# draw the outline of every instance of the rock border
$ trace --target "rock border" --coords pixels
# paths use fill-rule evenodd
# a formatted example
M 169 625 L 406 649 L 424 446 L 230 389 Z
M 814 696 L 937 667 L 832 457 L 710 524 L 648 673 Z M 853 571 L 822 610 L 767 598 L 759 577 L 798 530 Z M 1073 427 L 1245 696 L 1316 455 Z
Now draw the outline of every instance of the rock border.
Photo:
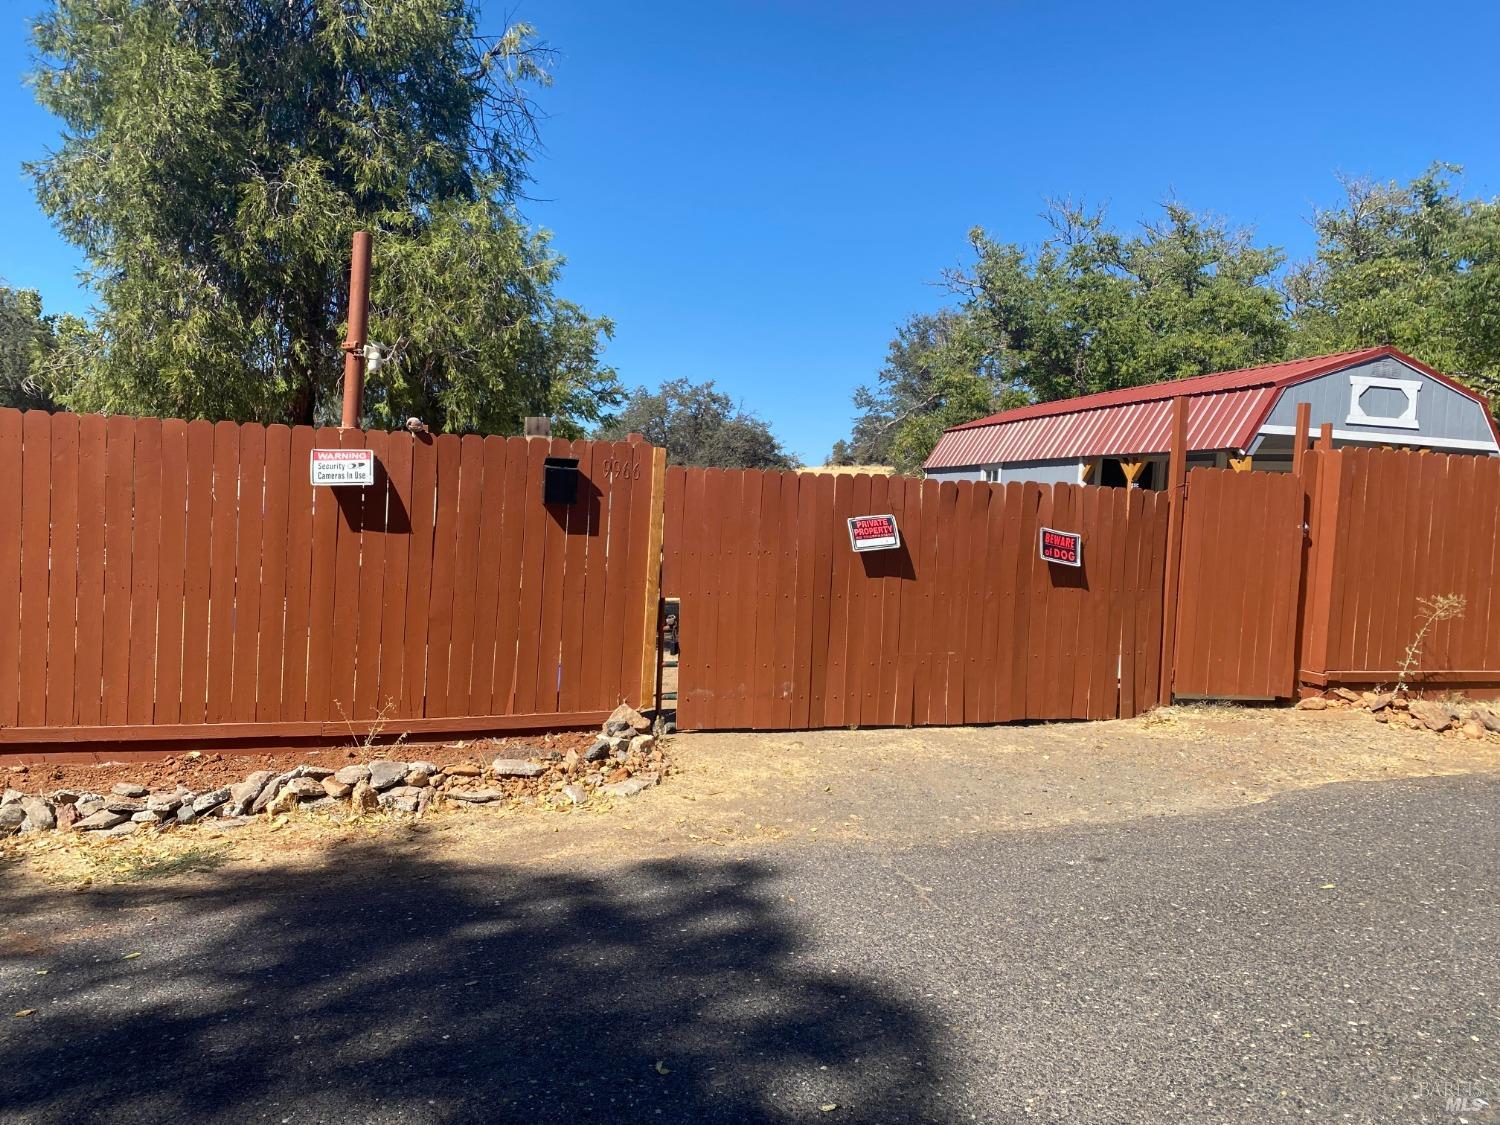
M 490 762 L 466 761 L 441 767 L 427 760 L 402 761 L 382 757 L 336 769 L 302 763 L 279 773 L 261 769 L 232 785 L 197 793 L 180 784 L 168 792 L 125 781 L 113 784 L 107 795 L 63 788 L 42 796 L 8 788 L 0 796 L 0 838 L 46 831 L 78 831 L 108 838 L 205 822 L 228 826 L 247 823 L 258 814 L 274 817 L 299 809 L 345 810 L 356 816 L 378 813 L 418 817 L 451 801 L 462 807 L 520 801 L 566 809 L 586 806 L 597 797 L 632 797 L 660 783 L 671 769 L 649 718 L 623 703 L 604 724 L 600 735 L 587 750 L 562 753 L 527 745 L 506 745 Z

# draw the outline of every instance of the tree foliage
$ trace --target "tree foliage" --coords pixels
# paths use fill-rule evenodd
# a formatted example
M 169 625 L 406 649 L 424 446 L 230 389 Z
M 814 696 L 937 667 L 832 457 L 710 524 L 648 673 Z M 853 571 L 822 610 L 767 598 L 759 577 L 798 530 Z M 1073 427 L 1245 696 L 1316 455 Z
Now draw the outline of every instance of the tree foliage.
M 168 0 L 54 1 L 35 27 L 37 98 L 65 122 L 62 144 L 30 168 L 44 209 L 85 254 L 102 307 L 57 393 L 73 408 L 312 423 L 336 416 L 351 232 L 363 226 L 374 233 L 371 337 L 392 349 L 390 359 L 369 378 L 368 421 L 385 425 L 414 413 L 445 429 L 505 430 L 529 414 L 552 414 L 563 433 L 593 421 L 620 397 L 613 373 L 599 363 L 600 341 L 610 327 L 555 295 L 560 259 L 515 210 L 535 140 L 530 92 L 547 79 L 544 52 L 524 25 L 491 39 L 478 34 L 476 8 L 467 0 Z
M 14 289 L 0 282 L 0 406 L 22 409 L 56 409 L 57 404 L 49 392 L 59 352 L 59 341 L 75 337 L 83 331 L 82 321 L 70 316 L 43 315 L 40 295 L 34 290 Z
M 1010 382 L 979 320 L 960 312 L 949 310 L 932 315 L 918 314 L 907 321 L 892 342 L 875 386 L 857 388 L 853 400 L 859 412 L 849 441 L 837 443 L 829 460 L 834 464 L 890 464 L 902 472 L 916 472 L 945 427 L 1026 402 L 1025 394 Z
M 1316 250 L 1312 259 L 1281 272 L 1282 252 L 1219 220 L 1168 202 L 1159 218 L 1126 235 L 1109 228 L 1102 214 L 1062 202 L 1049 210 L 1052 235 L 1036 249 L 995 240 L 979 229 L 969 235 L 975 260 L 944 278 L 958 304 L 935 315 L 914 317 L 898 331 L 875 388 L 859 388 L 852 437 L 835 445 L 834 458 L 849 463 L 888 462 L 911 472 L 925 460 L 944 428 L 1013 406 L 1330 352 L 1390 343 L 1492 397 L 1500 393 L 1500 201 L 1462 198 L 1453 183 L 1455 166 L 1437 165 L 1406 185 L 1345 178 L 1343 204 L 1315 214 Z
M 1315 214 L 1318 243 L 1315 258 L 1292 269 L 1285 284 L 1297 327 L 1296 347 L 1304 355 L 1389 343 L 1493 396 L 1500 388 L 1500 203 L 1461 199 L 1451 179 L 1460 169 L 1439 163 L 1407 185 L 1345 177 L 1343 204 Z
M 789 469 L 797 466 L 764 421 L 736 406 L 729 396 L 715 389 L 715 382 L 694 383 L 684 378 L 663 383 L 657 394 L 638 386 L 618 416 L 597 433 L 603 440 L 622 440 L 628 433 L 641 433 L 651 444 L 665 448 L 670 462 L 677 465 L 767 469 Z

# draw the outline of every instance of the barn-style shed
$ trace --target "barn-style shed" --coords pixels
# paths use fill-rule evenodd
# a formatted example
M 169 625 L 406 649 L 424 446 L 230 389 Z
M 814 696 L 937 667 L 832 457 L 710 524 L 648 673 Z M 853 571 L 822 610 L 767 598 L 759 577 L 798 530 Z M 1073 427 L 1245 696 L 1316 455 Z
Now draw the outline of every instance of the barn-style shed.
M 1500 455 L 1500 433 L 1483 397 L 1397 350 L 1387 346 L 1201 376 L 1022 407 L 947 429 L 925 464 L 926 475 L 934 479 L 1116 484 L 1158 488 L 1163 484 L 1170 441 L 1171 401 L 1178 396 L 1190 397 L 1189 464 L 1289 472 L 1297 405 L 1309 403 L 1314 434 L 1324 422 L 1332 425 L 1334 445 L 1412 448 L 1490 456 Z

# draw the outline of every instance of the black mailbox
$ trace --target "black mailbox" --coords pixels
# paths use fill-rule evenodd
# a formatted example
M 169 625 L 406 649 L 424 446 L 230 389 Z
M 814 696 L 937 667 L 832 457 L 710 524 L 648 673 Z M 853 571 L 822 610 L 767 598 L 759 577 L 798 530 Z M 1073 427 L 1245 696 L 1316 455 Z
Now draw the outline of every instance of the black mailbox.
M 543 497 L 545 505 L 570 505 L 576 502 L 579 485 L 578 458 L 547 456 L 544 461 Z

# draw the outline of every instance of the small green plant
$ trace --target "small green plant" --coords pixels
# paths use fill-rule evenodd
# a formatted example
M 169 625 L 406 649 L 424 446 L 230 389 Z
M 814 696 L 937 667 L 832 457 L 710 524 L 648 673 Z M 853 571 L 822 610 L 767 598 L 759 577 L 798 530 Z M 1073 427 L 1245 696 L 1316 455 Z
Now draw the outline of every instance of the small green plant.
M 1405 694 L 1408 690 L 1407 681 L 1420 667 L 1423 648 L 1434 626 L 1439 623 L 1462 617 L 1467 607 L 1467 598 L 1457 593 L 1418 597 L 1418 627 L 1399 664 L 1399 672 L 1395 688 L 1396 694 Z

